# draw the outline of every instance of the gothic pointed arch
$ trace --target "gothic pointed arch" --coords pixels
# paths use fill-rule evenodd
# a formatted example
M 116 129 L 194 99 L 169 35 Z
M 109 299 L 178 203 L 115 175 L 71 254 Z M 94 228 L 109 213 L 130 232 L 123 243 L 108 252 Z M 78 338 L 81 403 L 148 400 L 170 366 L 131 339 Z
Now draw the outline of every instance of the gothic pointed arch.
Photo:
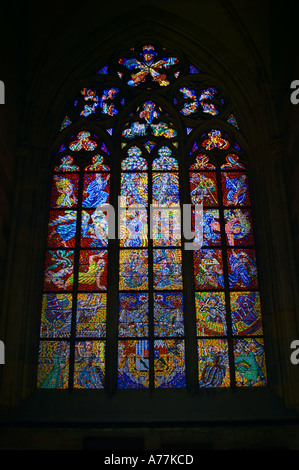
M 124 389 L 249 387 L 266 385 L 267 379 L 257 267 L 255 255 L 253 225 L 245 152 L 240 143 L 244 141 L 232 103 L 208 74 L 179 51 L 170 50 L 162 44 L 143 41 L 132 46 L 110 60 L 97 66 L 69 100 L 58 133 L 51 187 L 41 320 L 39 360 L 37 383 L 39 389 L 95 389 L 109 391 L 113 387 Z M 202 235 L 201 245 L 185 255 L 184 245 L 186 236 L 183 229 L 181 208 L 190 203 L 194 222 L 198 205 L 202 212 L 201 223 L 193 226 L 193 242 Z M 111 224 L 118 228 L 117 239 L 111 236 Z M 192 283 L 187 286 L 186 270 Z

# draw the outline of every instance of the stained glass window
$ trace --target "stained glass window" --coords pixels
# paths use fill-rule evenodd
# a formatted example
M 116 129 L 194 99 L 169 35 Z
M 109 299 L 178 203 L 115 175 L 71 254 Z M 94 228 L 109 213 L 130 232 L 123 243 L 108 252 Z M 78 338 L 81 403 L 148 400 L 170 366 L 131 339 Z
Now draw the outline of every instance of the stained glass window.
M 190 62 L 178 52 L 155 43 L 144 42 L 114 55 L 110 62 L 98 64 L 66 104 L 64 117 L 58 128 L 58 140 L 49 190 L 49 205 L 41 312 L 37 388 L 110 390 L 111 383 L 121 390 L 183 389 L 189 385 L 198 389 L 263 386 L 267 383 L 262 316 L 262 304 L 255 247 L 254 218 L 250 194 L 250 159 L 240 144 L 243 130 L 231 100 L 199 65 Z M 186 206 L 190 209 L 191 225 L 185 234 Z M 194 244 L 191 252 L 185 248 L 191 234 Z

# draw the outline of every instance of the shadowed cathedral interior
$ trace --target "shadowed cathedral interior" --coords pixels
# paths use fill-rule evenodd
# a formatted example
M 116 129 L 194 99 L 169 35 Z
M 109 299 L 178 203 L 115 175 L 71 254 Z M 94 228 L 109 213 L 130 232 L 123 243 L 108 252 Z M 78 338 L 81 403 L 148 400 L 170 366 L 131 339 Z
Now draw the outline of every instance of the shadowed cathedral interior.
M 298 339 L 299 191 L 298 187 L 299 169 L 296 150 L 299 107 L 291 103 L 291 82 L 299 78 L 299 65 L 292 6 L 269 0 L 161 2 L 153 1 L 109 2 L 10 2 L 1 8 L 1 79 L 5 86 L 5 104 L 0 105 L 1 183 L 0 285 L 1 293 L 0 340 L 5 344 L 5 364 L 0 364 L 0 449 L 93 449 L 104 450 L 133 449 L 162 450 L 299 449 L 299 366 L 291 362 L 291 342 Z M 232 331 L 227 337 L 231 350 L 230 363 L 231 385 L 207 387 L 199 386 L 196 346 L 204 348 L 206 324 L 202 321 L 200 335 L 192 326 L 197 320 L 194 299 L 206 300 L 198 286 L 194 297 L 192 252 L 183 253 L 181 288 L 175 276 L 171 289 L 184 295 L 184 322 L 175 326 L 185 328 L 184 336 L 177 342 L 187 361 L 175 377 L 177 387 L 171 387 L 163 375 L 158 377 L 154 351 L 149 348 L 149 375 L 127 376 L 128 361 L 116 371 L 118 355 L 128 347 L 130 335 L 121 324 L 123 338 L 118 340 L 118 271 L 118 252 L 116 240 L 109 241 L 109 263 L 106 275 L 107 304 L 106 339 L 100 341 L 106 352 L 99 367 L 105 374 L 105 387 L 85 388 L 77 360 L 69 363 L 72 385 L 45 386 L 44 370 L 41 366 L 40 340 L 54 344 L 56 337 L 45 332 L 41 311 L 43 295 L 49 295 L 44 275 L 46 248 L 53 247 L 48 239 L 49 203 L 53 168 L 63 164 L 62 173 L 70 175 L 69 163 L 77 165 L 76 152 L 81 144 L 89 151 L 95 142 L 101 142 L 101 151 L 111 172 L 110 200 L 115 203 L 121 186 L 120 171 L 128 179 L 134 164 L 154 164 L 138 182 L 152 179 L 153 185 L 148 186 L 149 197 L 162 197 L 155 185 L 159 179 L 153 160 L 140 159 L 141 152 L 129 143 L 144 143 L 142 157 L 151 154 L 153 146 L 157 145 L 156 157 L 175 156 L 179 164 L 180 189 L 176 202 L 188 203 L 189 178 L 201 178 L 199 168 L 213 180 L 221 193 L 224 162 L 236 165 L 236 160 L 221 160 L 221 155 L 245 158 L 250 183 L 251 207 L 254 223 L 254 242 L 258 271 L 258 289 L 262 306 L 262 335 L 266 360 L 266 373 L 258 372 L 259 382 L 242 375 L 234 360 L 237 322 L 228 324 Z M 89 187 L 82 182 L 88 165 L 99 164 L 96 150 L 78 172 L 80 208 L 54 214 L 80 217 L 89 214 L 102 200 L 89 206 L 83 202 Z M 73 294 L 79 306 L 92 297 L 80 292 L 80 271 L 72 271 L 73 291 L 64 289 L 64 301 Z M 118 102 L 109 88 L 109 101 L 99 101 L 99 95 L 89 93 L 97 86 L 98 77 L 106 87 L 117 86 L 124 91 Z M 149 254 L 149 295 L 156 299 L 160 292 L 155 280 L 155 249 Z M 196 159 L 197 169 L 189 176 L 189 166 L 198 143 L 211 156 L 209 162 Z M 153 317 L 149 325 L 149 343 L 170 347 L 171 341 L 155 336 Z M 74 321 L 67 342 L 74 357 L 78 344 Z M 145 52 L 164 59 L 163 72 L 147 62 Z M 176 194 L 176 166 L 171 166 L 163 174 L 173 182 L 170 198 Z M 137 56 L 147 66 L 131 75 L 130 66 Z M 83 103 L 80 120 L 73 122 L 69 117 L 76 107 Z M 99 283 L 92 291 L 86 280 L 84 292 L 100 291 L 94 299 L 104 299 Z M 132 286 L 122 296 L 144 301 Z M 214 127 L 220 126 L 222 134 L 209 134 L 209 116 Z M 109 179 L 102 161 L 98 173 L 107 184 Z M 258 335 L 247 329 L 247 337 L 261 341 L 261 329 L 259 325 Z M 120 160 L 127 151 L 131 166 L 120 166 Z M 85 236 L 84 248 L 94 247 L 92 237 Z M 72 247 L 64 232 L 60 232 L 66 250 Z M 80 331 L 92 338 L 91 328 L 84 325 Z M 177 82 L 183 87 L 173 96 L 166 88 L 174 90 Z M 158 115 L 163 117 L 163 129 L 154 124 Z M 81 132 L 87 127 L 93 134 L 83 139 Z M 201 96 L 192 89 L 202 81 Z M 227 260 L 227 283 L 233 279 Z M 149 140 L 141 139 L 150 127 L 152 133 Z M 115 115 L 123 109 L 128 113 L 118 120 Z M 223 287 L 223 298 L 229 299 L 230 290 Z M 80 248 L 73 248 L 79 264 Z M 217 152 L 219 141 L 228 145 Z M 155 309 L 155 300 L 148 301 L 151 309 Z M 119 61 L 121 57 L 129 57 L 131 62 Z M 79 243 L 80 233 L 71 236 Z M 160 106 L 152 105 L 153 96 Z M 194 126 L 193 113 L 199 118 Z M 66 160 L 69 153 L 75 161 Z M 223 221 L 223 237 L 227 234 Z M 239 138 L 232 144 L 231 136 Z

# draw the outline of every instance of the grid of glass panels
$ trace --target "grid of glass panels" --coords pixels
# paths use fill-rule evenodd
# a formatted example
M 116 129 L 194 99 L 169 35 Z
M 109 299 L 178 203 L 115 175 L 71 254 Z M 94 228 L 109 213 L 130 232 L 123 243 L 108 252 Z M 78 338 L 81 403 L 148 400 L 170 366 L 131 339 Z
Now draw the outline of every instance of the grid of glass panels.
M 183 388 L 187 384 L 188 366 L 197 364 L 197 388 L 266 385 L 266 376 L 260 296 L 255 255 L 252 215 L 245 155 L 235 139 L 240 133 L 238 121 L 225 97 L 207 74 L 172 51 L 155 44 L 140 44 L 98 68 L 92 76 L 86 78 L 86 84 L 68 104 L 60 129 L 61 141 L 52 175 L 41 318 L 37 384 L 39 388 L 104 389 L 107 369 L 116 378 L 119 389 Z M 193 264 L 189 266 L 194 283 L 186 289 L 182 269 L 185 256 L 181 220 L 182 200 L 191 202 L 194 223 L 196 204 L 203 204 L 203 245 L 192 252 Z M 118 195 L 118 213 L 119 240 L 113 245 L 117 251 L 118 263 L 109 271 L 118 284 L 118 312 L 109 303 L 108 291 L 113 279 L 107 279 L 107 269 L 112 249 L 108 239 L 109 218 L 104 206 Z M 117 365 L 112 363 L 106 347 L 109 327 L 116 320 L 118 333 L 109 343 L 117 352 Z M 186 314 L 190 325 L 195 319 L 197 357 L 185 348 L 188 334 L 189 345 L 193 334 L 185 329 Z M 188 158 L 186 148 L 192 149 Z
M 189 168 L 191 201 L 193 205 L 203 203 L 203 243 L 201 248 L 193 252 L 194 269 L 197 347 L 198 351 L 198 373 L 199 387 L 227 387 L 233 384 L 237 386 L 258 386 L 266 384 L 266 374 L 260 299 L 254 243 L 254 239 L 247 169 L 232 148 L 230 142 L 217 130 L 210 133 L 207 139 L 205 134 L 200 145 L 196 146 L 193 161 Z M 212 156 L 217 144 L 221 150 L 229 150 L 222 158 L 220 151 L 214 158 L 207 155 L 212 147 Z
M 144 120 L 138 122 L 140 129 L 143 125 L 152 125 L 154 136 L 152 140 L 145 139 L 134 140 L 126 150 L 121 166 L 120 188 L 121 212 L 120 220 L 119 289 L 118 366 L 118 387 L 122 389 L 159 388 L 184 388 L 186 380 L 185 359 L 181 236 L 179 182 L 179 166 L 170 145 L 159 146 L 155 129 L 162 123 L 158 119 L 163 111 L 153 102 L 146 102 L 137 108 L 137 115 Z M 163 129 L 171 129 L 166 138 L 176 138 L 176 131 L 171 124 L 163 121 Z M 138 136 L 135 114 L 129 129 L 135 129 L 134 137 Z M 124 139 L 128 139 L 127 126 L 122 133 Z M 141 135 L 147 137 L 144 127 Z
M 85 388 L 103 389 L 105 381 L 105 351 L 107 298 L 108 224 L 107 212 L 100 208 L 109 202 L 110 184 L 110 169 L 104 162 L 103 154 L 97 153 L 99 143 L 97 137 L 81 131 L 77 136 L 72 136 L 67 147 L 63 145 L 57 155 L 58 164 L 54 168 L 51 186 L 46 255 L 40 333 L 40 345 L 37 383 L 39 388 Z

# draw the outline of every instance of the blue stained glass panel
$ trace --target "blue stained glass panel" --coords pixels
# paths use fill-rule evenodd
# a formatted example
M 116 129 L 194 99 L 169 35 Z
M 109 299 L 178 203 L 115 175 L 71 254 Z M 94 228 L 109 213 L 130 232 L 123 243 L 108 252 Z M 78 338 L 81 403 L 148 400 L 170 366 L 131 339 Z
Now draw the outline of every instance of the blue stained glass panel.
M 154 293 L 154 333 L 156 337 L 161 337 L 166 336 L 170 337 L 177 336 L 184 336 L 184 325 L 183 302 L 183 297 L 182 293 L 163 293 Z
M 239 249 L 228 249 L 227 254 L 229 277 L 229 285 L 231 289 L 245 289 L 251 288 L 256 289 L 258 288 L 257 269 L 254 249 Z
M 186 384 L 185 357 L 185 346 L 183 340 L 171 339 L 158 339 L 154 341 L 154 363 L 155 385 L 156 388 L 184 388 Z
M 232 326 L 233 334 L 238 335 L 262 335 L 263 332 L 261 316 L 261 309 L 260 296 L 259 292 L 252 291 L 254 292 L 231 292 L 230 297 L 232 320 Z
M 149 341 L 144 339 L 145 340 L 120 340 L 118 347 L 118 388 L 123 389 L 141 389 L 149 387 Z
M 84 177 L 84 184 L 82 206 L 86 208 L 95 208 L 109 203 L 110 178 L 110 174 L 100 173 L 86 173 Z
M 152 179 L 153 204 L 159 206 L 175 206 L 179 205 L 179 180 L 178 173 L 164 172 L 166 173 L 154 173 Z
M 121 293 L 119 296 L 119 337 L 143 337 L 148 335 L 148 293 Z
M 148 177 L 146 173 L 121 173 L 121 199 L 122 197 L 121 206 L 147 206 L 148 202 L 147 198 L 148 190 L 147 186 L 148 182 Z
M 75 346 L 74 380 L 74 388 L 79 389 L 104 389 L 105 373 L 105 341 L 84 341 L 82 342 L 77 342 Z

